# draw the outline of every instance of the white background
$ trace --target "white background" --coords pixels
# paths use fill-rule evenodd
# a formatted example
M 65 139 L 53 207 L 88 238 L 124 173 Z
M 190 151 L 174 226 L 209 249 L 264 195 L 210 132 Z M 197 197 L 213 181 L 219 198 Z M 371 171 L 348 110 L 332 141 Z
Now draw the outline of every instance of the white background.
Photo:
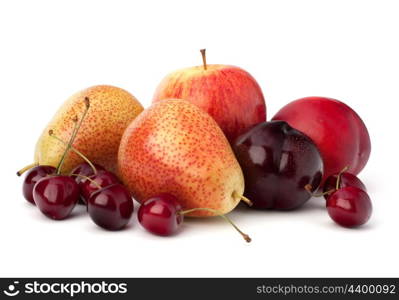
M 0 1 L 0 119 L 1 125 L 0 276 L 399 276 L 398 243 L 399 212 L 398 183 L 398 164 L 399 38 L 398 1 L 195 1 L 114 1 L 15 1 Z M 269 119 L 281 107 L 290 101 L 304 96 L 317 95 L 333 97 L 344 101 L 356 110 L 368 126 L 372 140 L 372 154 L 368 164 L 360 176 L 367 186 L 374 205 L 373 217 L 367 226 L 353 230 L 338 227 L 329 218 L 320 199 L 313 199 L 300 210 L 293 212 L 251 211 L 239 209 L 230 215 L 254 240 L 247 245 L 229 226 L 219 219 L 188 221 L 178 236 L 163 238 L 150 235 L 141 228 L 134 217 L 129 229 L 119 232 L 106 232 L 96 227 L 80 207 L 69 220 L 57 222 L 47 219 L 24 200 L 21 191 L 22 179 L 15 176 L 15 171 L 31 161 L 36 140 L 56 110 L 69 95 L 83 88 L 97 84 L 112 84 L 126 89 L 132 93 L 147 107 L 150 103 L 154 89 L 163 76 L 174 69 L 201 64 L 199 49 L 207 47 L 208 62 L 232 64 L 246 69 L 256 78 L 263 89 L 267 102 Z

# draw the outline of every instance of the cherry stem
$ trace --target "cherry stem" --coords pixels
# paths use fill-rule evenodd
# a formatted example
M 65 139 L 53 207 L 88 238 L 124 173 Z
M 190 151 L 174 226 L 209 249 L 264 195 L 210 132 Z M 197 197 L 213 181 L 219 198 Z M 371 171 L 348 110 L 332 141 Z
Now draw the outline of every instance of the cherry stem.
M 247 205 L 251 207 L 252 205 L 253 207 L 253 202 L 251 200 L 244 196 L 239 194 L 235 191 L 234 191 L 232 196 L 234 197 L 232 198 L 238 198 L 242 201 L 246 203 Z
M 338 190 L 340 186 L 340 184 L 342 173 L 346 172 L 349 168 L 349 166 L 345 166 L 339 173 L 337 177 L 336 186 L 336 190 Z
M 56 174 L 58 175 L 61 173 L 61 169 L 63 165 L 70 148 L 71 144 L 72 145 L 74 138 L 73 140 L 74 135 L 77 130 L 78 126 L 78 120 L 76 116 L 73 120 L 74 124 L 74 126 L 71 137 L 60 160 L 57 166 L 56 170 Z
M 95 185 L 98 189 L 102 189 L 102 187 L 95 181 L 89 177 L 84 175 L 72 173 L 72 174 L 69 175 L 71 176 L 75 176 L 86 179 L 87 180 L 88 180 Z
M 200 51 L 202 56 L 203 64 L 204 71 L 205 70 L 207 70 L 206 55 L 206 49 L 201 49 Z
M 81 152 L 77 149 L 71 145 L 70 150 L 71 150 L 81 157 L 81 158 L 87 162 L 92 169 L 95 175 L 96 173 L 97 175 L 97 170 L 93 163 Z M 53 130 L 49 130 L 49 135 L 53 138 L 62 143 L 65 145 L 68 145 L 68 143 L 64 141 L 55 135 L 54 136 Z
M 70 139 L 63 155 L 57 167 L 57 174 L 60 174 L 61 170 L 67 155 L 72 146 L 80 128 L 83 122 L 90 107 L 90 102 L 88 97 L 85 97 L 84 101 L 85 103 L 85 109 L 81 118 L 79 122 L 77 118 L 76 117 L 73 121 L 75 122 L 75 126 L 72 135 Z
M 31 164 L 30 164 L 26 166 L 20 170 L 16 173 L 18 175 L 16 176 L 20 176 L 24 173 L 32 168 L 33 168 L 39 165 L 38 163 L 33 163 Z
M 325 192 L 316 194 L 311 192 L 312 186 L 310 184 L 306 184 L 308 185 L 304 185 L 306 186 L 304 187 L 307 192 L 313 197 L 321 197 L 327 194 L 329 194 L 335 191 L 335 189 L 332 189 Z
M 219 211 L 209 208 L 192 208 L 194 209 L 190 209 L 178 212 L 180 215 L 184 215 L 188 214 L 192 212 L 199 211 L 207 211 L 213 213 L 222 218 L 232 225 L 235 230 L 240 233 L 240 235 L 244 238 L 247 243 L 251 242 L 251 238 L 246 234 L 241 231 L 234 223 L 230 218 L 223 214 Z

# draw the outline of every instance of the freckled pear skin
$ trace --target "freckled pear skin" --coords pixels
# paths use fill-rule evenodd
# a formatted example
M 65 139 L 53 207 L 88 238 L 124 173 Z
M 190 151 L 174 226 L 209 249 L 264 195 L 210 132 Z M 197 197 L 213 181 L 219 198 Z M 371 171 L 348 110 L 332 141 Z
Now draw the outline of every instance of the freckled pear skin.
M 226 138 L 217 124 L 208 114 L 186 100 L 171 99 L 155 103 L 132 122 L 126 130 L 122 138 L 119 150 L 118 159 L 119 174 L 132 193 L 133 197 L 141 203 L 154 195 L 162 193 L 169 193 L 175 195 L 184 209 L 188 209 L 202 207 L 215 209 L 226 214 L 236 207 L 244 190 L 244 180 L 242 171 Z M 198 211 L 190 214 L 190 216 L 213 216 L 212 212 Z
M 136 116 L 143 111 L 143 107 L 134 96 L 122 89 L 116 87 L 105 85 L 98 85 L 83 90 L 71 96 L 61 107 L 44 130 L 36 145 L 35 157 L 35 161 L 42 165 L 57 166 L 66 146 L 48 135 L 48 131 L 52 129 L 55 135 L 65 141 L 69 140 L 74 127 L 73 119 L 76 115 L 80 119 L 85 108 L 84 98 L 88 97 L 90 101 L 90 107 L 73 145 L 75 147 L 87 156 L 91 161 L 104 166 L 107 170 L 115 171 L 117 164 L 117 154 L 121 138 L 125 129 Z M 84 160 L 71 151 L 66 158 L 62 171 L 67 173 Z

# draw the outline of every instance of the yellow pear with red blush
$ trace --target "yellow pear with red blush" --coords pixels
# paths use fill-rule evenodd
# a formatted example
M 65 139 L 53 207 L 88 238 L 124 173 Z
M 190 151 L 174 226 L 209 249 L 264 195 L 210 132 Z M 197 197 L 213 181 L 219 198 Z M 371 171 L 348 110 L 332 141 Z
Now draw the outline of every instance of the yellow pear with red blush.
M 88 98 L 90 102 L 90 108 L 85 119 L 73 144 L 74 148 L 85 154 L 88 159 L 112 171 L 116 171 L 117 159 L 117 153 L 122 135 L 125 129 L 136 116 L 143 111 L 143 107 L 135 97 L 124 89 L 108 85 L 98 85 L 87 88 L 76 93 L 69 98 L 59 109 L 43 131 L 37 143 L 34 158 L 36 164 L 44 165 L 57 166 L 65 150 L 65 144 L 56 139 L 52 138 L 49 134 L 49 129 L 63 141 L 68 141 L 74 129 L 74 119 L 79 116 L 80 117 L 85 109 L 85 103 L 84 99 Z M 71 151 L 66 158 L 63 167 L 63 172 L 67 173 L 77 165 L 84 161 L 80 156 Z
M 119 174 L 135 199 L 142 203 L 151 196 L 163 193 L 169 193 L 177 197 L 184 209 L 201 208 L 208 208 L 219 211 L 218 213 L 207 211 L 194 211 L 188 216 L 209 216 L 228 213 L 236 207 L 240 200 L 247 200 L 242 197 L 244 190 L 244 178 L 240 166 L 235 157 L 228 141 L 215 121 L 205 112 L 187 100 L 177 99 L 170 99 L 155 103 L 139 115 L 128 127 L 122 137 L 118 155 L 118 166 Z

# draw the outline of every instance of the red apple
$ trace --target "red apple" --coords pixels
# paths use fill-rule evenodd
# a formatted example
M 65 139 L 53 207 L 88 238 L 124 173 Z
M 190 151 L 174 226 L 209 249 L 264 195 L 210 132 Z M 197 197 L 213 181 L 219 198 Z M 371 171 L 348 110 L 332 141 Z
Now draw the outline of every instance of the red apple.
M 324 179 L 331 175 L 339 173 L 344 167 L 349 166 L 348 172 L 356 175 L 363 169 L 367 162 L 370 154 L 371 146 L 368 131 L 362 120 L 355 111 L 345 104 L 337 100 L 323 97 L 308 97 L 296 100 L 283 107 L 273 118 L 273 120 L 284 120 L 296 129 L 302 132 L 311 138 L 317 146 L 322 156 L 324 165 Z
M 159 85 L 153 97 L 153 102 L 159 101 L 170 98 L 178 98 L 188 100 L 210 114 L 216 121 L 228 139 L 231 143 L 235 141 L 236 137 L 248 130 L 252 126 L 266 120 L 266 107 L 264 97 L 260 87 L 253 77 L 249 73 L 238 67 L 226 65 L 207 65 L 205 58 L 205 50 L 201 50 L 204 62 L 203 66 L 198 66 L 175 71 L 166 76 Z

